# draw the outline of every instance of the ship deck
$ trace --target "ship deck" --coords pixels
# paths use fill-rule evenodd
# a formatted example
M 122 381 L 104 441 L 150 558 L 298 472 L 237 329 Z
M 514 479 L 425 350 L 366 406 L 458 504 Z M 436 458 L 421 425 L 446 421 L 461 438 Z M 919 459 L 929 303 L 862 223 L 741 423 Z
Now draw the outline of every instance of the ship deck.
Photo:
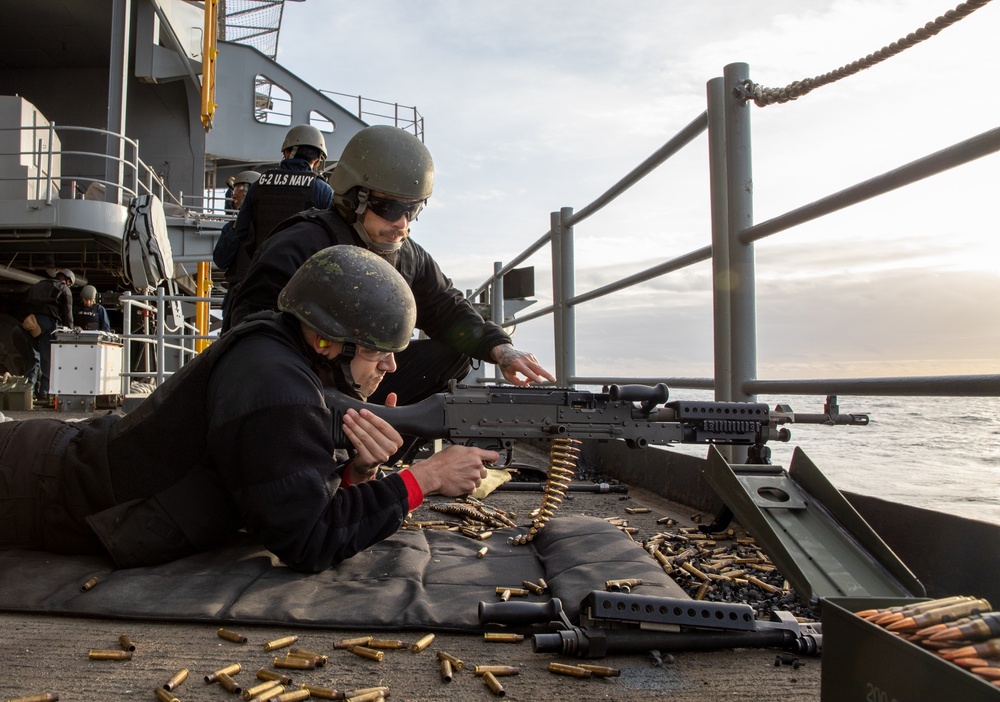
M 243 669 L 234 679 L 245 688 L 260 683 L 253 675 L 258 668 L 272 668 L 274 653 L 265 652 L 263 643 L 297 634 L 296 646 L 329 656 L 329 665 L 306 671 L 291 671 L 295 686 L 306 684 L 344 691 L 386 685 L 395 700 L 446 700 L 487 699 L 495 696 L 473 672 L 476 665 L 511 665 L 519 668 L 519 675 L 499 678 L 507 700 L 534 700 L 566 697 L 585 700 L 612 699 L 624 701 L 668 698 L 680 701 L 714 699 L 767 701 L 820 699 L 820 658 L 799 656 L 797 666 L 775 664 L 781 650 L 748 648 L 695 652 L 660 652 L 661 662 L 649 653 L 612 655 L 596 660 L 533 652 L 529 637 L 519 643 L 486 643 L 481 633 L 437 633 L 433 643 L 417 655 L 408 650 L 386 651 L 382 663 L 361 658 L 334 646 L 340 639 L 368 635 L 412 643 L 421 633 L 262 626 L 231 626 L 250 640 L 245 646 L 219 639 L 216 626 L 206 623 L 160 622 L 12 613 L 0 613 L 0 658 L 5 672 L 0 678 L 1 699 L 56 692 L 62 700 L 94 701 L 128 697 L 153 699 L 154 691 L 182 668 L 190 670 L 189 678 L 173 692 L 182 701 L 223 699 L 232 696 L 217 684 L 204 684 L 204 675 L 237 662 Z M 711 518 L 645 490 L 631 488 L 628 494 L 573 492 L 558 513 L 626 520 L 640 542 L 665 529 L 656 520 L 671 516 L 681 526 L 695 526 L 694 519 Z M 538 492 L 496 491 L 484 500 L 489 506 L 524 516 L 540 504 Z M 572 664 L 585 662 L 620 669 L 618 677 L 584 679 L 549 673 L 548 664 L 553 661 Z M 91 661 L 88 650 L 116 648 L 119 635 L 126 634 L 138 647 L 130 661 Z M 462 660 L 466 666 L 448 682 L 442 681 L 436 651 L 445 651 Z M 441 518 L 425 506 L 413 514 L 414 520 Z M 17 418 L 44 416 L 34 413 L 7 413 Z M 638 506 L 650 509 L 645 513 L 625 512 Z

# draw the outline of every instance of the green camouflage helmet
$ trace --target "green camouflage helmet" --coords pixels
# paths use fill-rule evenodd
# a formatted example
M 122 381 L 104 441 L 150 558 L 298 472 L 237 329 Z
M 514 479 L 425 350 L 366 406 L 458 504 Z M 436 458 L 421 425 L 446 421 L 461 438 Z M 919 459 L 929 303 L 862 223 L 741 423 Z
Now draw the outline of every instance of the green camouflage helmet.
M 87 285 L 82 288 L 80 295 L 82 300 L 96 301 L 97 296 L 97 292 L 96 288 L 92 285 Z
M 324 161 L 327 155 L 327 150 L 324 137 L 321 131 L 313 125 L 298 125 L 291 128 L 287 133 L 281 148 L 282 152 L 295 147 L 305 145 L 312 146 L 320 150 Z
M 400 274 L 385 260 L 364 248 L 348 245 L 327 247 L 312 256 L 295 272 L 278 297 L 278 308 L 295 316 L 306 326 L 327 340 L 351 343 L 384 351 L 399 352 L 407 347 L 415 324 L 416 305 L 410 288 Z
M 426 200 L 431 196 L 433 188 L 434 168 L 431 156 L 427 148 L 417 137 L 402 129 L 386 125 L 377 125 L 365 128 L 353 136 L 346 145 L 340 158 L 330 177 L 330 184 L 336 194 L 341 196 L 358 187 L 407 200 Z

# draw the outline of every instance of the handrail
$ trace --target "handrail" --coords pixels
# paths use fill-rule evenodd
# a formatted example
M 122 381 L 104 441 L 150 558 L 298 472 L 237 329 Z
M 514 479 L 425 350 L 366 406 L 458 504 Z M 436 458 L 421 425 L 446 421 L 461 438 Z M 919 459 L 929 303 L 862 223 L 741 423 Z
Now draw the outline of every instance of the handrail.
M 468 296 L 491 305 L 493 319 L 504 319 L 507 328 L 553 314 L 557 381 L 561 385 L 597 385 L 665 382 L 678 388 L 711 389 L 728 396 L 719 399 L 745 399 L 758 393 L 953 396 L 1000 397 L 1000 375 L 912 376 L 865 378 L 770 380 L 756 378 L 756 331 L 746 334 L 747 325 L 753 326 L 755 297 L 752 245 L 757 240 L 1000 151 L 1000 128 L 987 131 L 850 187 L 757 224 L 741 225 L 750 221 L 750 192 L 735 187 L 749 171 L 749 161 L 739 162 L 750 149 L 732 153 L 741 139 L 749 146 L 749 119 L 731 106 L 745 99 L 736 91 L 714 92 L 722 81 L 717 85 L 709 84 L 709 109 L 694 119 L 653 154 L 595 200 L 574 213 L 570 207 L 552 213 L 552 226 L 544 235 L 503 265 L 495 263 L 493 275 Z M 575 322 L 568 309 L 721 255 L 722 270 L 730 271 L 749 259 L 749 269 L 739 269 L 745 288 L 723 293 L 722 309 L 735 309 L 732 332 L 720 333 L 717 326 L 715 357 L 718 378 L 647 378 L 576 376 L 574 359 L 567 362 L 566 354 L 573 355 Z M 573 228 L 657 169 L 706 130 L 713 150 L 729 155 L 713 161 L 713 166 L 726 172 L 712 175 L 712 217 L 726 220 L 718 223 L 724 243 L 699 248 L 598 288 L 575 295 L 573 271 L 566 272 L 559 258 L 564 250 L 572 257 Z M 552 247 L 553 305 L 508 317 L 503 314 L 503 300 L 494 293 L 503 276 L 547 246 Z M 727 80 L 734 80 L 748 69 L 744 63 L 727 66 Z M 718 377 L 719 359 L 735 359 L 723 369 L 724 377 Z M 720 102 L 713 95 L 726 95 Z
M 32 150 L 0 152 L 0 157 L 7 156 L 17 157 L 30 156 L 38 163 L 45 161 L 47 169 L 43 175 L 41 167 L 32 179 L 38 181 L 45 180 L 46 203 L 50 205 L 63 184 L 70 186 L 67 199 L 77 199 L 80 182 L 87 183 L 96 183 L 119 190 L 132 198 L 142 193 L 155 195 L 164 201 L 169 200 L 177 204 L 182 203 L 166 186 L 160 176 L 139 157 L 139 142 L 124 135 L 98 128 L 67 125 L 58 126 L 53 123 L 9 127 L 0 127 L 0 132 L 30 132 L 32 136 Z M 61 149 L 62 135 L 69 132 L 95 135 L 117 139 L 125 146 L 122 157 L 108 155 L 105 143 L 100 150 Z M 68 172 L 63 171 L 63 156 L 82 157 L 100 163 L 117 162 L 121 164 L 121 182 L 115 182 L 107 178 L 102 167 L 99 175 Z M 0 181 L 23 181 L 27 179 L 22 176 L 0 177 Z M 34 135 L 41 132 L 51 135 L 45 140 L 37 139 Z M 59 175 L 53 175 L 53 160 L 59 163 Z M 54 148 L 52 133 L 59 137 L 59 148 Z

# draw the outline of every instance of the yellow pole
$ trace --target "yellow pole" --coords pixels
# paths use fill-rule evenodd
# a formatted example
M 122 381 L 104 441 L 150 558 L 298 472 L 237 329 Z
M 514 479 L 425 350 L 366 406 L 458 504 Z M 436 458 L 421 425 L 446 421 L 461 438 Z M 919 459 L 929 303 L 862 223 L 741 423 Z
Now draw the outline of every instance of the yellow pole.
M 201 120 L 206 133 L 212 129 L 216 105 L 215 101 L 216 87 L 215 83 L 217 50 L 218 0 L 206 0 L 204 6 L 204 21 L 202 67 L 201 114 Z
M 211 289 L 211 272 L 210 263 L 206 261 L 198 262 L 197 275 L 197 298 L 209 297 Z M 199 336 L 207 336 L 209 329 L 209 316 L 210 302 L 198 301 L 196 305 L 196 325 Z M 194 347 L 199 353 L 207 348 L 211 342 L 204 339 L 197 339 Z

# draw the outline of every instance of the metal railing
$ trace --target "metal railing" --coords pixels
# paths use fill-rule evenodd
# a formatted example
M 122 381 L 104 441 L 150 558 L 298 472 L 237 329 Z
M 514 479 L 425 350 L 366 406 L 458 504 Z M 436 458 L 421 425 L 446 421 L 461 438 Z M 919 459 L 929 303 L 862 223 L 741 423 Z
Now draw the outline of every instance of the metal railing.
M 424 137 L 424 119 L 415 106 L 406 106 L 395 103 L 327 90 L 320 90 L 324 94 L 351 98 L 357 101 L 357 118 L 370 123 L 374 117 L 378 123 L 387 123 L 412 133 L 423 141 Z
M 199 335 L 197 326 L 184 320 L 192 316 L 179 307 L 204 302 L 221 308 L 222 298 L 168 295 L 162 286 L 152 295 L 142 295 L 126 292 L 121 296 L 124 324 L 122 339 L 124 345 L 123 376 L 123 396 L 128 394 L 134 380 L 145 379 L 158 387 L 168 377 L 199 353 L 198 341 L 211 341 L 215 336 Z M 141 344 L 139 363 L 133 364 L 132 341 Z M 140 319 L 138 332 L 134 330 L 136 317 Z M 168 323 L 168 316 L 180 321 L 173 324 Z M 172 314 L 171 306 L 178 306 L 178 314 Z M 167 358 L 171 353 L 175 357 L 171 363 Z M 137 364 L 145 367 L 137 369 Z M 168 365 L 175 370 L 167 370 Z
M 737 63 L 725 67 L 724 76 L 708 82 L 708 107 L 672 139 L 594 201 L 576 212 L 568 206 L 550 214 L 550 229 L 524 251 L 506 264 L 495 263 L 493 275 L 469 296 L 491 306 L 491 319 L 500 320 L 508 327 L 551 314 L 553 318 L 556 382 L 566 386 L 664 382 L 675 387 L 713 389 L 718 400 L 755 400 L 758 393 L 838 395 L 1000 396 L 1000 375 L 919 376 L 775 380 L 757 379 L 756 288 L 753 245 L 756 241 L 1000 150 L 1000 128 L 994 129 L 760 223 L 752 224 L 752 191 L 744 185 L 752 182 L 749 111 L 743 87 L 748 80 L 748 64 Z M 714 378 L 584 377 L 575 373 L 576 306 L 707 260 L 711 260 L 714 279 L 730 281 L 729 285 L 713 285 Z M 711 244 L 599 288 L 578 295 L 575 291 L 574 254 L 574 228 L 661 166 L 685 146 L 707 131 L 709 144 L 709 187 L 711 198 Z M 503 308 L 502 277 L 548 245 L 552 256 L 552 306 L 507 319 Z
M 70 126 L 56 126 L 53 122 L 0 128 L 0 132 L 15 132 L 19 136 L 30 132 L 32 148 L 24 150 L 0 152 L 0 158 L 15 157 L 20 165 L 23 157 L 29 157 L 34 170 L 34 175 L 1 177 L 0 181 L 34 182 L 35 199 L 42 200 L 51 205 L 64 188 L 68 199 L 83 198 L 92 184 L 102 185 L 105 192 L 95 193 L 87 197 L 105 201 L 107 192 L 113 202 L 120 204 L 140 194 L 154 194 L 162 201 L 180 202 L 166 187 L 160 176 L 139 158 L 139 142 L 123 135 L 97 128 Z M 63 136 L 70 133 L 91 134 L 102 140 L 101 150 L 69 150 L 61 148 Z M 107 141 L 118 143 L 118 156 L 109 155 L 104 149 Z M 65 171 L 64 156 L 78 157 L 72 171 Z M 106 176 L 108 163 L 115 165 L 118 176 L 114 181 Z

